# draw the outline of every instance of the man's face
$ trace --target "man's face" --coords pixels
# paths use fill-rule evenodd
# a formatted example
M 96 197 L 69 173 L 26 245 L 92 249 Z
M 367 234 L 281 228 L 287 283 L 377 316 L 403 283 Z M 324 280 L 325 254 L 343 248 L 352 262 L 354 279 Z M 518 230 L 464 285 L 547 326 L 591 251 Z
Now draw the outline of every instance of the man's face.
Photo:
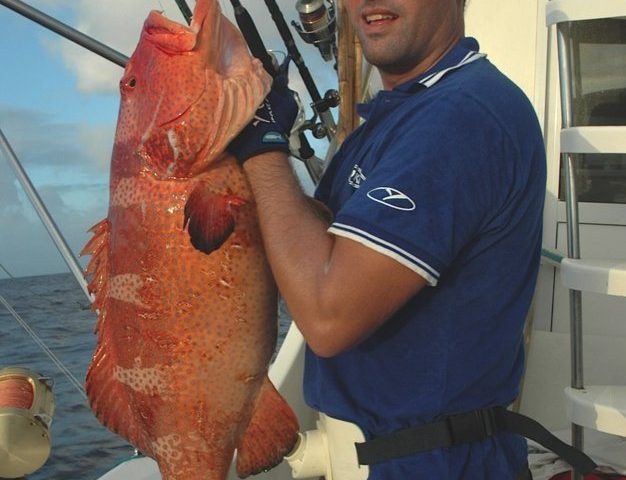
M 421 63 L 426 68 L 432 66 L 426 63 L 436 60 L 463 34 L 463 8 L 459 0 L 345 0 L 345 8 L 361 42 L 366 59 L 382 71 L 395 75 L 400 75 L 406 72 L 415 70 Z

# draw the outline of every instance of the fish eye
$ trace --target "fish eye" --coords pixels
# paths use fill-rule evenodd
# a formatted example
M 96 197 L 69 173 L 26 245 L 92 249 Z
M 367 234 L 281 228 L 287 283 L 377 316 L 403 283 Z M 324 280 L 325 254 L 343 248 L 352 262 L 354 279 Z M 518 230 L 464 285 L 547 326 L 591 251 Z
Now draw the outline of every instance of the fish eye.
M 132 76 L 127 78 L 122 78 L 120 81 L 120 89 L 123 91 L 127 91 L 131 90 L 135 88 L 137 84 L 136 76 Z

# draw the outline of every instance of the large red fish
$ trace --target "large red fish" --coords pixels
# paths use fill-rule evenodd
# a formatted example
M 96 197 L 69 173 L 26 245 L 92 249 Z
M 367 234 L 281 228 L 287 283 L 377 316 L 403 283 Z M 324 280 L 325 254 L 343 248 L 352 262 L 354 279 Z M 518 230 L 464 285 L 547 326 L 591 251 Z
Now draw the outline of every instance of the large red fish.
M 275 466 L 292 447 L 297 437 L 297 419 L 271 384 L 266 374 L 276 339 L 276 289 L 265 258 L 250 188 L 236 160 L 223 149 L 252 118 L 272 83 L 258 61 L 251 58 L 239 31 L 222 15 L 217 0 L 198 0 L 190 28 L 168 20 L 158 12 L 149 13 L 139 43 L 120 81 L 121 103 L 111 167 L 109 212 L 107 218 L 93 228 L 94 236 L 82 252 L 93 256 L 87 269 L 99 317 L 97 328 L 98 344 L 85 382 L 91 406 L 100 421 L 158 462 L 163 479 L 216 480 L 225 478 L 236 448 L 238 475 L 244 476 Z

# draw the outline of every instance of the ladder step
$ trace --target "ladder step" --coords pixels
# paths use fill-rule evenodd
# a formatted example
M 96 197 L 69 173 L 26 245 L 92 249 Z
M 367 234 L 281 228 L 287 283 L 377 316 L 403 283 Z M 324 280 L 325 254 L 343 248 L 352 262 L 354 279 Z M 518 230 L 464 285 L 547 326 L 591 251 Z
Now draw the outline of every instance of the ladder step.
M 561 152 L 578 153 L 626 153 L 626 126 L 589 126 L 585 127 L 572 127 L 561 130 Z
M 576 425 L 607 433 L 626 437 L 626 386 L 611 385 L 601 386 L 588 386 L 581 390 L 570 387 L 565 388 L 566 412 L 569 420 Z
M 562 284 L 569 289 L 599 293 L 620 296 L 626 296 L 626 260 L 594 260 L 565 258 L 561 263 L 560 274 Z

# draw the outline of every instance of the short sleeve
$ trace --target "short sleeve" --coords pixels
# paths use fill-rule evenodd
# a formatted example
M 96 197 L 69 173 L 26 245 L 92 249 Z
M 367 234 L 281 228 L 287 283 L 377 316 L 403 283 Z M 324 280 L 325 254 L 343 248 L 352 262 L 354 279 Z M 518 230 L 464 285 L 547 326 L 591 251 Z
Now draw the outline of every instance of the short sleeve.
M 412 113 L 404 119 L 405 129 L 388 132 L 384 140 L 372 153 L 376 158 L 376 162 L 363 183 L 337 213 L 329 232 L 352 239 L 396 260 L 425 278 L 431 286 L 435 286 L 443 272 L 477 234 L 493 210 L 494 198 L 498 197 L 501 180 L 497 178 L 504 170 L 498 164 L 506 161 L 501 128 L 473 102 L 466 102 L 457 108 L 431 115 L 437 121 L 418 121 Z M 481 128 L 474 128 L 477 121 L 481 121 Z M 427 110 L 420 115 L 429 115 Z

